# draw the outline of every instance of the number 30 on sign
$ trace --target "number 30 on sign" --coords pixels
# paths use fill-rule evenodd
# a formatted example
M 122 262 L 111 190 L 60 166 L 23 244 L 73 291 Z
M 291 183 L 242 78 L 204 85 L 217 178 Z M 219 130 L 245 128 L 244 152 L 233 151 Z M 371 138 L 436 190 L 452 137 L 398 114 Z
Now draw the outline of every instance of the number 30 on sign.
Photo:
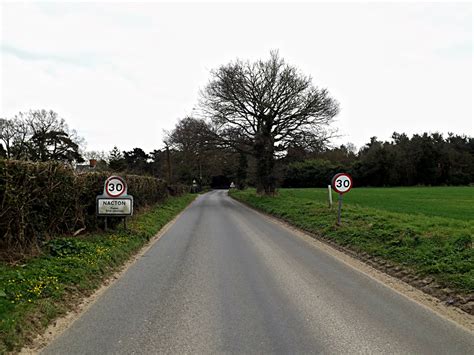
M 127 186 L 125 182 L 121 177 L 117 176 L 110 176 L 106 181 L 104 186 L 105 188 L 105 192 L 109 197 L 116 198 L 127 194 Z
M 348 192 L 351 190 L 353 183 L 352 179 L 350 175 L 345 173 L 339 173 L 334 176 L 332 182 L 332 186 L 333 190 L 340 194 L 343 194 Z

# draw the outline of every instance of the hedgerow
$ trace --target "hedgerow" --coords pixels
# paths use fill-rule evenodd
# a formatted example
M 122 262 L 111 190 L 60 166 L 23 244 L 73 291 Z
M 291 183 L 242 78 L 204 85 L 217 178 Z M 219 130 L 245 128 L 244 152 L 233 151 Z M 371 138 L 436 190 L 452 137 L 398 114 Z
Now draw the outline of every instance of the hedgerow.
M 97 228 L 101 222 L 95 215 L 96 196 L 102 193 L 105 180 L 110 174 L 106 172 L 97 172 L 81 174 L 77 174 L 70 166 L 56 162 L 35 163 L 22 161 L 6 160 L 0 160 L 0 251 L 9 251 L 24 252 L 41 245 L 55 236 L 72 234 L 81 229 L 92 230 Z M 128 193 L 134 197 L 134 208 L 138 209 L 162 201 L 169 195 L 178 195 L 186 191 L 186 186 L 170 186 L 165 181 L 152 177 L 132 175 L 123 175 L 128 185 Z

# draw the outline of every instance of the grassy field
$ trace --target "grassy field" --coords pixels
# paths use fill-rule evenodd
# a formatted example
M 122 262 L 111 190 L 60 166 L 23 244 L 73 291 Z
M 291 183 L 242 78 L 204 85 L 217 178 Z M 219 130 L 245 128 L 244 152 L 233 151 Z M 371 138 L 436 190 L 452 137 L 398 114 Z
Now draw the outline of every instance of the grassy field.
M 74 306 L 74 301 L 91 293 L 102 284 L 103 280 L 119 268 L 168 222 L 194 199 L 195 195 L 188 194 L 180 197 L 173 197 L 149 210 L 140 212 L 130 220 L 128 231 L 122 228 L 106 233 L 93 233 L 78 237 L 58 238 L 45 245 L 43 255 L 14 266 L 0 263 L 0 354 L 10 351 L 18 350 L 25 342 L 47 326 L 55 318 Z
M 467 221 L 474 220 L 474 187 L 409 187 L 405 188 L 357 188 L 344 195 L 344 203 L 395 212 L 439 217 L 443 217 Z M 328 197 L 328 193 L 327 189 L 283 189 L 282 192 L 284 196 L 292 196 L 295 198 L 303 200 L 313 200 L 323 202 L 327 201 Z M 338 196 L 333 190 L 333 201 L 336 202 Z
M 231 192 L 232 196 L 268 213 L 284 219 L 293 224 L 358 252 L 363 252 L 380 259 L 388 260 L 425 278 L 430 277 L 444 287 L 448 287 L 462 294 L 472 294 L 474 290 L 474 187 L 436 187 L 434 188 L 364 188 L 354 189 L 344 196 L 344 201 L 341 226 L 336 226 L 337 194 L 332 195 L 336 206 L 330 211 L 327 201 L 328 189 L 280 189 L 277 198 L 257 196 L 254 190 L 236 191 Z

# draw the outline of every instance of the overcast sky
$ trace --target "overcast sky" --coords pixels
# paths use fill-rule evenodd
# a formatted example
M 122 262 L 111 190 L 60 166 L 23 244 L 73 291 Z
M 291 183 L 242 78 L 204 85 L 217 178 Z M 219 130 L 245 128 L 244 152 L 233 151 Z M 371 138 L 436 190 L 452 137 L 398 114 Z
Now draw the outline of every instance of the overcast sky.
M 412 133 L 426 132 L 451 132 L 473 136 L 472 81 L 472 3 L 278 3 L 131 3 L 111 2 L 59 3 L 25 3 L 1 2 L 1 86 L 0 117 L 11 117 L 20 111 L 43 108 L 57 111 L 86 141 L 88 150 L 111 150 L 115 144 L 124 151 L 139 146 L 147 151 L 162 147 L 163 131 L 172 129 L 178 119 L 191 114 L 198 101 L 199 90 L 208 83 L 210 70 L 235 59 L 268 58 L 270 49 L 278 49 L 286 61 L 312 76 L 315 85 L 326 88 L 340 102 L 341 110 L 334 125 L 342 135 L 335 143 L 351 142 L 360 147 L 374 135 L 386 141 L 394 131 Z

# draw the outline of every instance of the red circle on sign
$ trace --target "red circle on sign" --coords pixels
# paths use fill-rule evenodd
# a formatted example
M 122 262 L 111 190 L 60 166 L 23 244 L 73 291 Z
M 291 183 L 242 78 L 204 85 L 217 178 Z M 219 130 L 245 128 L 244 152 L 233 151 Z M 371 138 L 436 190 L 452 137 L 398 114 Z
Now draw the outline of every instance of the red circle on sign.
M 126 184 L 124 180 L 121 177 L 117 176 L 112 176 L 108 178 L 105 183 L 105 191 L 107 195 L 114 198 L 118 197 L 122 195 L 126 192 Z M 113 193 L 109 191 L 109 189 L 108 185 L 111 180 L 115 180 L 115 179 L 120 181 L 122 183 L 123 187 L 122 191 L 118 192 L 117 194 L 113 194 Z
M 353 183 L 352 177 L 349 174 L 345 173 L 338 173 L 333 177 L 331 185 L 332 185 L 333 190 L 337 192 L 338 193 L 343 194 L 348 192 L 352 189 Z M 339 190 L 337 186 L 335 184 L 336 180 L 342 176 L 343 176 L 347 178 L 350 182 L 350 185 L 348 189 L 344 191 Z

